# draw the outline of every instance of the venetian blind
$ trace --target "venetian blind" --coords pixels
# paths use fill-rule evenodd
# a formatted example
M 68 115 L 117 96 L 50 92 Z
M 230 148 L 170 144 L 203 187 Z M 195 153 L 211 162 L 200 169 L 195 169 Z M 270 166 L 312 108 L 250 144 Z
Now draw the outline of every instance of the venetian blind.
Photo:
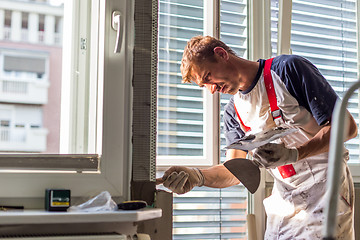
M 308 59 L 318 68 L 341 98 L 353 83 L 357 81 L 357 55 L 356 22 L 356 0 L 293 0 L 292 11 L 291 38 L 291 48 L 292 54 L 300 55 Z M 276 53 L 278 10 L 278 0 L 272 0 L 271 5 L 272 14 L 271 21 L 272 43 L 273 57 Z M 359 162 L 359 148 L 358 137 L 347 142 L 346 146 L 350 151 L 350 162 Z M 359 113 L 358 102 L 359 102 L 357 91 L 349 101 L 348 109 L 358 123 Z
M 204 132 L 203 125 L 207 120 L 204 116 L 204 90 L 194 85 L 181 83 L 180 63 L 184 47 L 190 38 L 197 35 L 203 35 L 204 15 L 203 1 L 181 0 L 161 0 L 159 4 L 159 56 L 158 89 L 158 123 L 157 156 L 203 156 L 204 142 Z M 246 239 L 246 230 L 245 226 L 247 207 L 247 191 L 242 185 L 222 189 L 196 188 L 184 195 L 174 195 L 173 239 Z M 221 39 L 231 47 L 242 57 L 247 55 L 247 0 L 222 0 L 221 5 Z M 222 96 L 221 101 L 221 107 L 225 105 L 230 96 Z M 224 142 L 221 134 L 221 146 L 212 146 L 224 148 Z M 177 161 L 172 165 L 181 164 L 181 158 Z M 224 151 L 220 155 L 224 158 Z

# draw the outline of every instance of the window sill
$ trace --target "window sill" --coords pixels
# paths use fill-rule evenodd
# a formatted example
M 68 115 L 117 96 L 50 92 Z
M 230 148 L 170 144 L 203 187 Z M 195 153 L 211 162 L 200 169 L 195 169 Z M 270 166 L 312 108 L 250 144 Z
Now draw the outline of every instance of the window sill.
M 23 224 L 41 224 L 64 223 L 95 223 L 118 222 L 135 222 L 159 218 L 162 216 L 162 209 L 153 208 L 151 209 L 134 210 L 128 211 L 122 210 L 111 212 L 50 212 L 42 210 L 6 211 L 0 213 L 0 225 Z

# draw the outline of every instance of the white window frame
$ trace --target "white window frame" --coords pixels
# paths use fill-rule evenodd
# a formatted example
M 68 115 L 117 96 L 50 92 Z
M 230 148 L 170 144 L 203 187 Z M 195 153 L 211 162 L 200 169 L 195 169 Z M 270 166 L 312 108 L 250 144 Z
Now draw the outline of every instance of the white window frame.
M 292 0 L 279 0 L 279 6 L 280 12 L 279 10 L 278 31 L 278 42 L 277 55 L 286 54 L 291 54 L 291 40 L 292 8 Z
M 70 188 L 72 196 L 84 196 L 106 190 L 113 196 L 124 200 L 129 198 L 130 160 L 131 144 L 130 140 L 131 128 L 131 89 L 133 33 L 133 1 L 120 1 L 112 0 L 108 1 L 96 0 L 73 1 L 72 17 L 81 16 L 82 19 L 77 19 L 78 22 L 89 19 L 99 27 L 98 32 L 92 34 L 91 45 L 87 45 L 87 56 L 76 46 L 80 45 L 78 41 L 72 42 L 71 50 L 75 52 L 71 59 L 72 63 L 80 62 L 76 68 L 71 68 L 72 76 L 77 74 L 79 82 L 84 82 L 91 77 L 96 77 L 100 79 L 98 95 L 104 98 L 104 108 L 97 103 L 97 123 L 102 125 L 102 132 L 97 132 L 102 138 L 102 143 L 95 148 L 102 149 L 102 154 L 97 156 L 100 160 L 99 171 L 95 172 L 60 172 L 17 170 L 0 172 L 0 198 L 5 199 L 22 198 L 20 199 L 33 198 L 43 201 L 43 197 L 47 188 Z M 114 9 L 124 13 L 122 51 L 119 55 L 113 53 L 117 33 L 111 29 L 111 14 Z M 60 159 L 70 159 L 75 156 L 54 155 Z M 87 122 L 84 118 L 80 120 L 87 126 L 95 123 Z M 38 157 L 46 160 L 46 156 L 36 155 L 30 157 Z M 23 201 L 23 206 L 28 207 L 29 202 Z M 93 90 L 96 85 L 89 85 L 89 89 Z M 0 161 L 7 157 L 0 154 Z M 76 8 L 82 13 L 77 16 Z M 64 26 L 76 26 L 71 24 L 64 24 Z M 85 35 L 85 39 L 90 39 L 89 35 Z M 123 60 L 130 65 L 122 64 Z M 72 33 L 77 29 L 71 29 Z M 104 88 L 100 82 L 104 82 Z M 93 141 L 88 144 L 95 144 Z
M 218 164 L 220 160 L 220 148 L 219 144 L 220 130 L 219 125 L 220 107 L 219 94 L 217 93 L 212 95 L 206 89 L 202 89 L 204 98 L 203 103 L 204 114 L 203 115 L 204 122 L 203 129 L 203 156 L 157 156 L 157 169 L 165 169 L 166 167 L 173 166 L 174 164 L 182 166 L 203 167 L 209 167 Z M 203 35 L 208 35 L 216 37 L 219 37 L 219 8 L 220 0 L 204 0 L 204 10 L 203 8 L 204 23 L 203 27 L 204 31 Z

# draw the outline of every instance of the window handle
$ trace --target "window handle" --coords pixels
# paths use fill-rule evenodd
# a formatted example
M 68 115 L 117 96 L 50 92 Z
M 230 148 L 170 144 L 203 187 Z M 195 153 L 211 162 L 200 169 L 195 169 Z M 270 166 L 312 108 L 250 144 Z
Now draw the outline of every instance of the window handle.
M 121 16 L 121 15 L 120 11 L 113 11 L 112 16 L 112 28 L 117 32 L 116 37 L 116 41 L 115 46 L 114 53 L 120 53 L 121 49 L 122 40 L 121 35 L 122 37 L 121 20 L 120 22 Z

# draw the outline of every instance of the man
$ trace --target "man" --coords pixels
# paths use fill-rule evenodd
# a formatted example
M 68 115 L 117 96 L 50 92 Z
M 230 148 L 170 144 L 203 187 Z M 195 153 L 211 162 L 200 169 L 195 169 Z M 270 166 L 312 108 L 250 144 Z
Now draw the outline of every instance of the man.
M 212 94 L 216 92 L 234 95 L 226 106 L 224 114 L 225 134 L 227 145 L 237 141 L 246 134 L 270 129 L 276 127 L 295 128 L 299 130 L 282 138 L 279 143 L 269 143 L 250 152 L 232 149 L 227 150 L 225 159 L 250 158 L 260 166 L 265 167 L 274 178 L 274 185 L 272 195 L 263 201 L 267 215 L 267 228 L 264 239 L 322 239 L 321 232 L 323 227 L 326 184 L 326 177 L 332 112 L 338 96 L 315 66 L 305 59 L 294 55 L 282 55 L 266 61 L 262 59 L 256 62 L 240 58 L 224 43 L 212 37 L 197 36 L 191 39 L 185 48 L 181 65 L 182 78 L 185 83 L 193 82 L 202 87 L 206 87 Z M 163 185 L 176 193 L 182 194 L 189 191 L 195 186 L 204 186 L 222 188 L 240 184 L 238 180 L 221 164 L 202 170 L 177 166 L 169 168 L 162 177 Z M 348 152 L 344 151 L 343 175 L 339 199 L 337 238 L 342 239 L 354 239 L 353 224 L 353 183 L 347 164 Z M 351 115 L 347 112 L 349 121 L 346 137 L 347 141 L 357 135 L 357 127 Z

